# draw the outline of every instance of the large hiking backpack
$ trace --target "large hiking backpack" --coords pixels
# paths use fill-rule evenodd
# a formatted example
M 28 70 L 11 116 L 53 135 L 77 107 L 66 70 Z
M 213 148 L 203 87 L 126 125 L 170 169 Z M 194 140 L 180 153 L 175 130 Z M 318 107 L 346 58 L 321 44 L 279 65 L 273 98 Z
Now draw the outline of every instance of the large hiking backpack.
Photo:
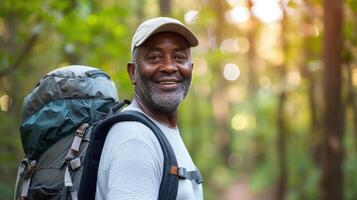
M 34 199 L 38 200 L 45 199 L 81 199 L 86 200 L 95 199 L 95 195 L 98 165 L 107 133 L 113 124 L 123 121 L 136 121 L 144 124 L 152 130 L 160 143 L 164 156 L 164 172 L 160 187 L 159 199 L 176 199 L 179 178 L 194 179 L 199 182 L 203 182 L 199 172 L 188 172 L 183 168 L 179 168 L 173 150 L 161 130 L 147 117 L 142 113 L 134 111 L 114 112 L 130 102 L 126 100 L 118 102 L 117 91 L 114 84 L 108 75 L 98 69 L 84 66 L 68 66 L 51 72 L 41 79 L 24 101 L 23 112 L 23 121 L 20 128 L 22 145 L 24 149 L 25 155 L 19 166 L 15 190 L 14 199 Z
M 53 71 L 44 76 L 24 99 L 23 108 L 23 120 L 20 128 L 21 140 L 25 155 L 19 166 L 14 198 L 43 199 L 66 199 L 68 194 L 77 190 L 82 172 L 81 168 L 75 170 L 80 164 L 80 159 L 84 157 L 88 144 L 90 135 L 85 133 L 90 131 L 90 126 L 100 119 L 106 117 L 118 100 L 117 90 L 114 83 L 107 74 L 100 70 L 90 67 L 77 65 L 60 68 Z M 78 143 L 78 136 L 82 136 L 82 142 Z M 72 144 L 77 145 L 71 150 Z

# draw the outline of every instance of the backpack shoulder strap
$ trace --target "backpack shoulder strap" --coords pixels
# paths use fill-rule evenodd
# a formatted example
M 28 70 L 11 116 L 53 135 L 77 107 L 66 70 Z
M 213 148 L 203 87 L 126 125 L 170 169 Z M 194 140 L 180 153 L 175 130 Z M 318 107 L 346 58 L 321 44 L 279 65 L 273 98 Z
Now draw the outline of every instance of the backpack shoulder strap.
M 177 167 L 177 161 L 173 150 L 169 142 L 159 127 L 148 118 L 147 116 L 140 112 L 136 111 L 123 111 L 104 120 L 95 126 L 92 133 L 90 143 L 86 155 L 82 177 L 78 193 L 78 199 L 89 200 L 95 199 L 95 195 L 97 179 L 97 173 L 101 154 L 107 134 L 112 126 L 116 123 L 126 121 L 134 121 L 139 122 L 150 128 L 157 138 L 163 151 L 164 158 L 163 175 L 160 187 L 159 196 L 158 200 L 175 200 L 177 195 L 179 177 L 171 172 L 171 168 Z

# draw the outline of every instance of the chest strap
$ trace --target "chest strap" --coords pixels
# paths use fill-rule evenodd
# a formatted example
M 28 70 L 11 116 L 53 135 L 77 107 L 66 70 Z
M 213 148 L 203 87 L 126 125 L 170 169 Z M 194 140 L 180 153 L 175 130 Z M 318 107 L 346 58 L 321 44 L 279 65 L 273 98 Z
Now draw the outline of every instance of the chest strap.
M 202 176 L 200 172 L 196 167 L 196 171 L 187 171 L 187 169 L 182 167 L 175 166 L 171 166 L 170 173 L 171 174 L 176 176 L 180 178 L 181 179 L 195 180 L 198 184 L 200 184 L 204 181 L 203 180 Z

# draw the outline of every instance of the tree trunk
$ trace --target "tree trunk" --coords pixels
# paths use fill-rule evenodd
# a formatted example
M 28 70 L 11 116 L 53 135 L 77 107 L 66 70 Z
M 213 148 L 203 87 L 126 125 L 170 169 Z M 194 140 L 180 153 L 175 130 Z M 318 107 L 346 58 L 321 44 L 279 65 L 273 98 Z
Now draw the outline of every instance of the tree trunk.
M 255 100 L 255 95 L 257 88 L 257 71 L 256 66 L 257 68 L 256 59 L 257 59 L 255 45 L 258 27 L 257 26 L 257 21 L 254 15 L 252 13 L 251 17 L 250 26 L 247 38 L 248 38 L 250 49 L 249 47 L 248 58 L 249 65 L 248 72 L 248 89 L 250 100 Z M 250 11 L 253 5 L 253 0 L 249 0 L 249 9 Z
M 312 155 L 312 158 L 316 165 L 319 166 L 321 162 L 321 157 L 320 159 L 321 151 L 321 135 L 320 126 L 321 128 L 320 122 L 318 119 L 318 110 L 316 102 L 315 95 L 317 93 L 316 86 L 316 81 L 313 72 L 310 71 L 312 70 L 307 69 L 308 89 L 308 96 L 310 115 L 310 128 L 311 134 L 309 138 L 310 147 Z
M 228 158 L 231 152 L 230 145 L 231 136 L 229 131 L 227 127 L 229 127 L 229 106 L 225 90 L 224 89 L 224 85 L 220 84 L 216 89 L 213 94 L 212 98 L 212 102 L 214 115 L 214 119 L 217 132 L 216 133 L 215 140 L 217 143 L 220 153 L 222 160 L 226 165 L 230 164 L 228 162 Z
M 280 96 L 279 94 L 278 115 L 278 134 L 277 138 L 278 154 L 278 163 L 279 175 L 277 189 L 277 200 L 284 200 L 285 198 L 288 173 L 287 169 L 286 158 L 286 128 L 285 124 L 286 124 L 285 120 L 284 107 L 286 100 L 286 95 L 285 91 L 281 91 Z
M 145 2 L 143 1 L 145 0 L 136 0 L 135 2 L 134 0 L 135 8 L 135 15 L 138 22 L 137 25 L 138 25 L 143 21 L 144 17 L 144 11 L 143 13 L 144 6 L 143 6 Z
M 352 42 L 348 41 L 347 40 L 345 47 L 346 48 L 348 52 L 348 56 L 347 57 L 344 61 L 346 68 L 347 72 L 348 90 L 348 95 L 347 102 L 348 106 L 347 109 L 350 108 L 352 109 L 353 119 L 353 125 L 354 123 L 353 129 L 353 133 L 355 149 L 355 152 L 357 152 L 357 107 L 353 82 L 353 72 L 354 66 L 352 60 L 353 49 L 354 47 Z M 357 18 L 357 13 L 353 15 Z M 357 26 L 356 25 L 355 30 L 357 30 Z
M 280 67 L 280 79 L 281 81 L 280 86 L 281 90 L 278 99 L 277 123 L 278 133 L 277 137 L 278 165 L 279 173 L 277 189 L 277 195 L 276 200 L 284 200 L 285 198 L 288 181 L 288 173 L 286 159 L 286 134 L 287 136 L 286 124 L 285 105 L 287 96 L 286 91 L 286 85 L 285 87 L 286 79 L 287 64 L 286 58 Z M 281 47 L 283 52 L 285 53 L 288 51 L 286 38 L 284 32 L 285 29 L 286 31 L 287 21 L 284 9 L 283 12 L 283 18 L 281 24 Z
M 318 81 L 313 71 L 308 67 L 308 63 L 312 58 L 313 53 L 314 53 L 311 46 L 310 41 L 314 35 L 309 31 L 304 32 L 305 36 L 303 43 L 303 48 L 301 53 L 303 57 L 301 66 L 301 72 L 304 77 L 306 77 L 308 84 L 308 97 L 310 116 L 310 134 L 307 140 L 308 145 L 309 143 L 310 152 L 313 162 L 314 160 L 315 165 L 320 166 L 321 162 L 321 121 L 319 117 L 319 111 L 321 110 L 319 106 L 317 101 L 316 96 L 319 92 L 317 88 Z M 304 17 L 303 26 L 308 27 L 307 29 L 311 30 L 314 23 L 314 19 L 316 15 L 316 11 L 314 9 L 311 5 L 310 1 L 305 0 L 305 8 L 306 12 Z
M 169 16 L 171 15 L 171 11 L 172 7 L 171 4 L 171 0 L 160 0 L 159 3 L 160 11 L 160 15 L 163 16 Z
M 218 80 L 217 80 L 215 89 L 213 91 L 212 97 L 214 117 L 215 125 L 217 130 L 216 134 L 216 138 L 215 138 L 219 148 L 221 157 L 225 164 L 228 165 L 228 158 L 231 152 L 231 144 L 230 146 L 231 139 L 231 135 L 229 129 L 229 104 L 227 96 L 225 81 L 222 76 L 218 76 Z M 224 2 L 219 0 L 213 0 L 212 4 L 216 14 L 216 26 L 214 30 L 216 44 L 217 48 L 223 40 L 223 32 L 226 27 L 224 15 L 225 11 Z M 222 64 L 221 61 L 217 63 L 217 66 L 212 69 L 213 74 L 221 74 L 221 68 Z
M 353 133 L 354 131 L 355 146 L 355 150 L 357 153 L 357 105 L 355 101 L 355 94 L 353 85 L 352 68 L 351 63 L 346 63 L 348 78 L 348 103 L 352 109 L 353 115 L 353 120 L 354 128 Z
M 323 124 L 322 153 L 322 171 L 320 183 L 320 200 L 343 200 L 343 174 L 342 170 L 343 154 L 342 140 L 343 136 L 343 115 L 341 95 L 341 58 L 340 56 L 342 48 L 342 0 L 325 0 L 323 4 L 324 10 L 324 42 L 323 53 L 324 69 L 323 73 L 324 101 L 325 110 L 324 111 Z

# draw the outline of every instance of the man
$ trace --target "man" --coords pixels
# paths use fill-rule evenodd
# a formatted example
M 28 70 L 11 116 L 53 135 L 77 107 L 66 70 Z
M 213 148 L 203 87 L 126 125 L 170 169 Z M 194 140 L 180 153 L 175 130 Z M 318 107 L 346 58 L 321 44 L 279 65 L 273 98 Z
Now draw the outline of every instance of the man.
M 179 166 L 185 168 L 189 171 L 194 171 L 196 168 L 181 138 L 177 124 L 177 110 L 179 105 L 185 97 L 190 86 L 193 65 L 191 59 L 190 47 L 198 46 L 198 40 L 189 29 L 176 19 L 161 17 L 147 20 L 139 26 L 133 37 L 131 46 L 132 62 L 128 63 L 127 68 L 131 81 L 135 89 L 135 98 L 125 110 L 136 110 L 144 113 L 160 128 L 167 138 L 173 149 Z M 162 179 L 164 158 L 162 150 L 158 141 L 152 131 L 144 125 L 137 122 L 122 122 L 114 125 L 109 132 L 103 150 L 98 171 L 98 178 L 96 194 L 96 199 L 105 200 L 126 199 L 134 199 L 153 200 L 158 198 L 160 185 Z M 179 181 L 177 199 L 203 199 L 202 190 L 202 184 L 186 179 Z

